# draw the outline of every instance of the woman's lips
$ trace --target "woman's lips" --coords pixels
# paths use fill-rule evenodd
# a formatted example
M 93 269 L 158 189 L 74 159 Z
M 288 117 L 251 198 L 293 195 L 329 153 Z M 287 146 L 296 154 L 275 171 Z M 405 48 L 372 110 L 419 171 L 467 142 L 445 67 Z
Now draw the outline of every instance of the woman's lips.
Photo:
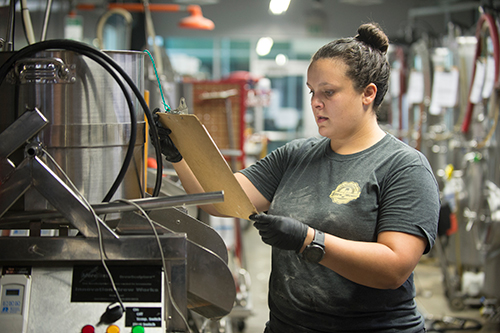
M 317 122 L 318 124 L 323 122 L 329 119 L 326 117 L 318 116 L 317 118 Z

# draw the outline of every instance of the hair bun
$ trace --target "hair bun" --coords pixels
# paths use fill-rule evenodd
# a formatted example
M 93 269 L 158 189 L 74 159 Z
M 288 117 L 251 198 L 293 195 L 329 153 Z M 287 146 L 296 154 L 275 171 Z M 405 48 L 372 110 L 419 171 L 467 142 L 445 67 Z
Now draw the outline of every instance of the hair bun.
M 387 51 L 389 46 L 389 39 L 379 26 L 375 23 L 369 23 L 361 25 L 358 29 L 358 34 L 355 38 L 360 41 L 361 41 L 375 49 L 380 50 L 384 55 Z

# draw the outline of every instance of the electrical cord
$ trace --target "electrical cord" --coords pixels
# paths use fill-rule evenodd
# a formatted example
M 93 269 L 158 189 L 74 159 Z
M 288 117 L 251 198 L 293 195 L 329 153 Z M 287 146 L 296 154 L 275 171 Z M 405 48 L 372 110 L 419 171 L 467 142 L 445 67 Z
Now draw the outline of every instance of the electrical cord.
M 33 27 L 30 14 L 28 7 L 27 0 L 21 0 L 22 19 L 23 23 L 24 30 L 26 37 L 27 40 L 29 44 L 32 44 L 36 42 L 35 39 Z
M 161 156 L 161 150 L 157 130 L 150 110 L 141 93 L 138 89 L 133 81 L 125 71 L 110 57 L 106 54 L 86 44 L 71 40 L 52 40 L 36 43 L 28 46 L 18 51 L 8 59 L 0 69 L 0 84 L 2 83 L 12 65 L 17 61 L 23 58 L 31 55 L 37 52 L 49 49 L 64 49 L 84 54 L 100 64 L 105 62 L 111 66 L 115 71 L 119 73 L 128 84 L 133 92 L 136 96 L 144 111 L 152 132 L 151 136 L 156 154 L 157 170 L 154 190 L 151 196 L 158 196 L 161 188 L 163 168 Z M 120 172 L 110 191 L 115 190 L 124 177 L 124 172 Z M 110 75 L 116 76 L 112 70 L 109 71 Z M 132 151 L 126 153 L 130 156 L 134 152 Z M 127 169 L 122 167 L 122 171 Z M 108 193 L 107 197 L 111 198 Z
M 160 79 L 159 78 L 155 63 L 153 57 L 150 52 L 146 49 L 143 51 L 148 54 L 152 62 L 153 68 L 155 72 L 156 78 L 159 85 L 159 88 L 163 104 L 164 108 L 166 112 L 170 112 L 171 110 L 170 106 L 165 102 L 164 96 Z
M 93 208 L 87 200 L 79 191 L 61 167 L 57 163 L 54 158 L 50 155 L 48 151 L 42 148 L 42 152 L 49 158 L 49 160 L 53 163 L 57 170 L 64 179 L 65 183 L 70 187 L 74 194 L 78 196 L 83 203 L 86 208 L 92 213 L 97 229 L 100 256 L 100 260 L 108 276 L 113 290 L 116 296 L 121 308 L 123 313 L 125 309 L 123 302 L 120 296 L 113 278 L 111 273 L 106 263 L 104 258 L 105 254 L 100 224 L 106 224 L 98 217 Z M 117 318 L 113 322 L 119 319 L 121 315 Z M 101 316 L 101 322 L 103 319 Z M 105 314 L 108 312 L 106 310 Z M 110 309 L 108 306 L 108 310 Z
M 183 321 L 187 330 L 190 332 L 192 332 L 186 319 L 180 310 L 177 304 L 172 296 L 172 293 L 170 283 L 167 272 L 167 267 L 160 239 L 155 227 L 155 224 L 159 224 L 153 221 L 149 216 L 144 210 L 144 209 L 134 202 L 126 199 L 119 199 L 115 201 L 126 203 L 135 207 L 136 207 L 147 220 L 151 227 L 155 237 L 159 250 L 162 262 L 164 272 L 164 276 L 165 280 L 164 283 L 167 289 L 169 297 L 174 308 L 178 314 L 179 314 Z

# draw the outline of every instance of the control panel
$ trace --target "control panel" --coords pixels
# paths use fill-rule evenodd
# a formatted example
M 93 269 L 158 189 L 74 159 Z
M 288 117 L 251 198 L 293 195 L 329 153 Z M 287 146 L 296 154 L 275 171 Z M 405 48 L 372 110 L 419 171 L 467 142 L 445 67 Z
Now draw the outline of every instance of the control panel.
M 16 332 L 23 333 L 28 332 L 27 326 L 31 280 L 31 270 L 28 268 L 22 268 L 20 269 L 12 268 L 10 269 L 3 269 L 0 281 L 0 290 L 1 294 L 0 303 L 1 307 L 0 318 L 0 327 L 7 332 Z
M 0 278 L 1 305 L 0 320 L 0 332 L 27 333 L 33 332 L 42 333 L 62 332 L 87 333 L 163 333 L 166 331 L 164 316 L 163 273 L 159 266 L 124 267 L 109 267 L 123 302 L 125 310 L 116 321 L 109 323 L 102 320 L 107 310 L 119 304 L 111 287 L 108 276 L 100 265 L 90 265 L 86 266 L 62 267 L 2 267 L 2 274 Z

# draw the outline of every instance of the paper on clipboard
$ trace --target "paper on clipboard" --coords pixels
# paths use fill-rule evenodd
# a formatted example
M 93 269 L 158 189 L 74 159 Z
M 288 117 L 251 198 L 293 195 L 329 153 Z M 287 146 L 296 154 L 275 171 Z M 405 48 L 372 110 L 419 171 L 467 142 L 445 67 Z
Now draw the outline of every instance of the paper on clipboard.
M 246 219 L 252 214 L 257 213 L 256 209 L 247 196 L 235 178 L 229 166 L 212 139 L 210 135 L 201 123 L 196 115 L 186 114 L 158 113 L 160 121 L 163 125 L 169 128 L 172 132 L 170 136 L 172 140 L 201 185 L 206 192 L 224 191 L 224 202 L 213 204 L 220 213 L 230 216 Z

